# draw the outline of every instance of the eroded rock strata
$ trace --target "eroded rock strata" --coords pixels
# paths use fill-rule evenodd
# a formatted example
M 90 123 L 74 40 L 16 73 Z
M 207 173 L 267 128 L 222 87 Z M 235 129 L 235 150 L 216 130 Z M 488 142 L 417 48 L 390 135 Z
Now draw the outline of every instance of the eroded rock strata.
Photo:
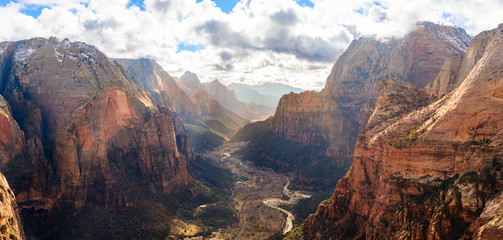
M 42 234 L 38 236 L 55 237 L 48 232 L 55 222 L 75 214 L 84 206 L 89 203 L 105 207 L 132 207 L 143 194 L 157 194 L 164 197 L 192 182 L 187 173 L 186 161 L 192 155 L 181 125 L 168 108 L 157 107 L 150 95 L 138 85 L 121 65 L 106 56 L 93 46 L 82 43 L 55 39 L 36 38 L 16 42 L 4 42 L 0 44 L 0 69 L 2 73 L 0 80 L 0 92 L 6 101 L 2 101 L 2 114 L 0 120 L 3 132 L 1 141 L 8 143 L 1 146 L 2 169 L 14 190 L 22 215 L 30 224 L 30 233 Z M 13 115 L 5 117 L 6 106 L 10 106 Z
M 367 115 L 378 96 L 378 84 L 381 80 L 391 78 L 398 82 L 411 82 L 414 86 L 422 88 L 433 81 L 440 71 L 445 60 L 454 55 L 464 54 L 471 37 L 462 29 L 454 27 L 437 25 L 432 23 L 423 22 L 418 24 L 416 29 L 399 40 L 379 41 L 371 37 L 364 37 L 353 41 L 343 55 L 339 57 L 327 79 L 325 87 L 320 93 L 312 92 L 285 95 L 279 102 L 272 124 L 272 131 L 282 136 L 286 139 L 296 141 L 309 146 L 325 146 L 326 156 L 331 158 L 342 167 L 347 166 L 351 163 L 355 143 L 359 134 L 363 128 Z
M 460 66 L 473 66 L 461 83 L 452 91 L 433 103 L 426 105 L 425 94 L 406 86 L 384 82 L 381 86 L 381 92 L 362 134 L 356 144 L 352 167 L 347 176 L 340 180 L 331 199 L 320 204 L 316 213 L 310 216 L 303 224 L 304 234 L 308 239 L 460 239 L 502 239 L 502 214 L 503 206 L 501 190 L 503 185 L 501 168 L 503 163 L 503 120 L 503 26 L 479 34 L 468 48 L 465 56 L 482 51 L 478 61 L 466 56 Z
M 0 237 L 3 239 L 11 239 L 15 240 L 24 239 L 23 226 L 19 215 L 18 208 L 16 201 L 15 196 L 3 174 L 0 173 Z
M 0 98 L 0 165 L 1 169 L 5 169 L 9 166 L 15 165 L 15 163 L 23 153 L 24 145 L 24 135 L 17 123 L 12 117 L 10 108 L 8 104 L 1 95 Z M 18 207 L 14 193 L 10 187 L 4 175 L 0 172 L 0 237 L 17 239 L 23 239 L 24 237 L 23 226 L 19 214 Z

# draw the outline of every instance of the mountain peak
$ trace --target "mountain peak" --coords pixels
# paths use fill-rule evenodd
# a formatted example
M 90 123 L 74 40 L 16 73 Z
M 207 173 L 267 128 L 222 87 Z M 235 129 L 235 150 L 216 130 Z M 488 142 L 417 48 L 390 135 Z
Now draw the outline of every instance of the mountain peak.
M 221 87 L 226 87 L 217 79 L 214 80 L 207 84 L 215 85 Z
M 178 83 L 180 88 L 186 92 L 191 96 L 192 96 L 204 89 L 197 75 L 191 72 L 187 71 L 177 80 L 177 84 Z

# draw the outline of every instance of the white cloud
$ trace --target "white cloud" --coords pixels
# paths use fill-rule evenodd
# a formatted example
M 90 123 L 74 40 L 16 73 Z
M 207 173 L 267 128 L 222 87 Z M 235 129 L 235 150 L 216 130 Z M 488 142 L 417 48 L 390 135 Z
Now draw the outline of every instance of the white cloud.
M 314 8 L 301 7 L 293 0 L 241 0 L 229 14 L 224 13 L 210 0 L 205 0 L 199 3 L 194 0 L 144 0 L 144 12 L 139 6 L 128 6 L 129 0 L 21 0 L 0 8 L 0 21 L 2 25 L 0 40 L 17 40 L 39 36 L 46 37 L 53 36 L 86 42 L 95 45 L 111 57 L 150 57 L 156 59 L 171 75 L 178 76 L 187 70 L 197 73 L 204 82 L 218 79 L 225 83 L 231 83 L 244 78 L 246 82 L 255 83 L 270 81 L 281 82 L 308 89 L 319 89 L 323 87 L 325 79 L 338 56 L 343 52 L 353 38 L 363 35 L 376 35 L 381 38 L 399 37 L 412 29 L 417 21 L 425 20 L 463 26 L 471 34 L 493 28 L 502 21 L 503 0 L 447 0 L 443 1 L 429 0 L 356 0 L 352 1 L 312 0 Z M 46 7 L 37 18 L 22 14 L 23 9 L 33 5 Z M 177 51 L 179 43 L 204 46 L 195 52 Z

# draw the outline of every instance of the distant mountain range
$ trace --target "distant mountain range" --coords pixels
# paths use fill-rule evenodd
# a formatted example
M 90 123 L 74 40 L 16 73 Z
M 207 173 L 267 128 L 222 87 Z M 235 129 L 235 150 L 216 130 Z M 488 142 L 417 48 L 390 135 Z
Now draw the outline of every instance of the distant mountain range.
M 295 93 L 299 93 L 304 91 L 304 90 L 279 83 L 266 83 L 259 85 L 251 85 L 240 83 L 233 83 L 229 85 L 228 84 L 227 88 L 234 91 L 239 99 L 247 103 L 252 103 L 260 105 L 264 105 L 270 107 L 276 108 L 278 104 L 279 100 L 283 95 L 291 92 Z
M 233 112 L 223 107 L 217 99 L 207 92 L 195 74 L 187 72 L 175 81 L 162 67 L 153 60 L 143 58 L 141 59 L 116 59 L 123 65 L 133 78 L 137 82 L 150 93 L 156 104 L 177 113 L 183 124 L 191 146 L 197 151 L 203 151 L 216 147 L 226 140 L 227 137 L 250 121 Z
M 236 95 L 234 90 L 230 90 L 219 82 L 218 80 L 211 81 L 213 82 L 203 84 L 204 88 L 222 104 L 226 108 L 238 114 L 243 117 L 248 119 L 252 121 L 259 120 L 263 120 L 273 115 L 275 110 L 275 107 L 256 104 L 254 103 L 246 103 L 238 99 Z
M 354 40 L 334 65 L 322 91 L 307 91 L 276 83 L 258 85 L 232 84 L 226 87 L 218 81 L 202 84 L 195 74 L 187 72 L 175 80 L 152 59 L 112 59 L 92 45 L 53 38 L 36 38 L 12 42 L 0 42 L 0 238 L 8 239 L 159 239 L 183 237 L 192 224 L 202 224 L 199 239 L 231 226 L 236 227 L 226 239 L 240 239 L 239 229 L 247 223 L 266 228 L 261 219 L 243 218 L 235 209 L 245 207 L 250 211 L 260 211 L 265 195 L 240 202 L 230 197 L 236 193 L 249 194 L 249 189 L 257 187 L 254 177 L 221 169 L 210 163 L 200 153 L 217 147 L 225 141 L 248 142 L 233 150 L 240 157 L 258 166 L 285 174 L 289 179 L 280 189 L 295 188 L 314 191 L 312 198 L 301 200 L 302 212 L 289 236 L 275 234 L 271 239 L 466 239 L 503 239 L 503 24 L 472 37 L 459 27 L 420 22 L 415 29 L 399 39 L 384 41 L 368 36 Z M 217 161 L 227 164 L 228 148 L 223 147 L 214 151 Z M 266 118 L 274 110 L 274 116 L 251 123 L 250 119 Z

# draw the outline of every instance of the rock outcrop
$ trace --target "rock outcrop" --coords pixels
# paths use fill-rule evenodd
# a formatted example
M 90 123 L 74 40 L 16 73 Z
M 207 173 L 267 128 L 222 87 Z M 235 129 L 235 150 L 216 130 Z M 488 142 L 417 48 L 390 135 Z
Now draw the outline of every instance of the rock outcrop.
M 196 74 L 195 74 L 191 72 L 187 71 L 181 77 L 177 79 L 177 82 L 181 89 L 185 91 L 189 96 L 193 96 L 203 90 L 204 90 L 204 88 Z
M 464 80 L 475 65 L 480 59 L 484 53 L 488 38 L 487 32 L 483 32 L 474 37 L 470 44 L 471 48 L 467 49 L 466 54 L 453 55 L 445 62 L 439 74 L 436 79 L 425 87 L 427 93 L 435 97 L 440 97 L 451 91 L 456 87 Z
M 126 69 L 137 82 L 150 93 L 156 104 L 162 107 L 165 107 L 178 114 L 181 119 L 186 120 L 194 118 L 199 118 L 205 115 L 221 111 L 224 109 L 217 100 L 207 93 L 195 74 L 187 72 L 176 82 L 158 63 L 153 60 L 142 58 L 144 59 L 117 59 Z
M 0 43 L 0 92 L 7 102 L 2 102 L 2 112 L 6 112 L 5 103 L 9 105 L 12 112 L 12 119 L 19 124 L 19 131 L 9 116 L 0 115 L 2 129 L 6 133 L 1 140 L 10 143 L 2 146 L 2 169 L 14 190 L 23 218 L 32 223 L 30 232 L 51 238 L 51 225 L 74 214 L 87 203 L 108 207 L 122 207 L 131 206 L 144 195 L 155 194 L 166 197 L 171 193 L 190 184 L 191 180 L 187 173 L 186 159 L 191 157 L 191 151 L 181 125 L 167 108 L 157 107 L 150 95 L 136 83 L 122 66 L 105 55 L 92 45 L 66 40 L 35 38 L 30 40 Z
M 144 59 L 117 59 L 127 70 L 135 81 L 148 91 L 152 96 L 154 104 L 161 108 L 166 108 L 176 113 L 184 127 L 180 123 L 180 128 L 184 128 L 189 138 L 190 145 L 194 147 L 196 151 L 200 151 L 213 148 L 221 144 L 225 138 L 249 122 L 237 114 L 223 107 L 221 103 L 206 91 L 195 74 L 187 72 L 177 82 L 158 64 L 154 60 Z
M 12 116 L 10 107 L 3 97 L 0 94 L 0 168 L 4 170 L 10 165 L 15 164 L 15 159 L 22 155 L 25 148 L 24 137 L 24 133 L 19 127 L 17 123 Z
M 224 108 L 220 102 L 215 98 L 209 94 L 201 83 L 199 79 L 196 74 L 186 71 L 177 81 L 177 82 L 181 89 L 187 93 L 191 97 L 192 101 L 200 116 L 205 115 L 211 114 L 222 111 Z
M 15 166 L 18 159 L 23 155 L 24 146 L 24 135 L 17 123 L 12 117 L 10 108 L 8 104 L 1 95 L 0 98 L 0 169 L 6 169 L 11 166 Z M 24 234 L 21 220 L 19 214 L 16 198 L 7 181 L 3 174 L 0 172 L 0 237 L 7 239 L 20 239 L 24 238 Z
M 269 107 L 262 105 L 252 104 L 248 104 L 244 102 L 239 100 L 233 90 L 229 90 L 217 80 L 211 81 L 213 82 L 203 84 L 203 85 L 207 92 L 219 101 L 222 105 L 224 107 L 249 120 L 263 120 L 270 116 L 274 115 L 274 108 Z
M 0 173 L 0 238 L 4 239 L 8 239 L 19 240 L 24 238 L 24 234 L 21 220 L 19 215 L 18 208 L 13 191 L 11 189 L 4 175 Z
M 280 101 L 275 114 L 272 125 L 273 132 L 281 135 L 286 139 L 295 141 L 308 145 L 326 145 L 326 155 L 341 163 L 350 163 L 357 137 L 363 128 L 367 115 L 378 96 L 378 84 L 381 80 L 390 78 L 400 82 L 409 82 L 418 87 L 424 87 L 429 82 L 433 81 L 440 71 L 443 63 L 452 55 L 463 54 L 471 38 L 464 30 L 456 27 L 442 26 L 426 22 L 418 23 L 416 29 L 400 40 L 379 41 L 371 37 L 364 37 L 353 41 L 345 52 L 339 57 L 327 79 L 325 87 L 320 93 L 312 92 L 285 95 Z
M 381 84 L 381 93 L 372 113 L 368 118 L 366 127 L 356 144 L 352 166 L 347 176 L 340 180 L 331 199 L 320 204 L 316 213 L 310 216 L 303 224 L 305 236 L 310 239 L 457 239 L 499 239 L 503 238 L 502 203 L 503 175 L 502 169 L 503 159 L 503 58 L 503 24 L 496 29 L 479 34 L 468 48 L 461 66 L 473 66 L 459 86 L 430 105 L 424 92 L 415 90 L 410 86 L 398 85 L 387 81 Z M 478 61 L 473 62 L 472 53 L 479 53 L 483 49 Z
M 202 115 L 193 104 L 191 99 L 185 91 L 181 90 L 176 82 L 158 63 L 153 60 L 144 58 L 138 59 L 115 59 L 121 63 L 139 85 L 148 91 L 157 105 L 167 108 L 171 111 L 176 112 L 180 118 L 189 118 Z

